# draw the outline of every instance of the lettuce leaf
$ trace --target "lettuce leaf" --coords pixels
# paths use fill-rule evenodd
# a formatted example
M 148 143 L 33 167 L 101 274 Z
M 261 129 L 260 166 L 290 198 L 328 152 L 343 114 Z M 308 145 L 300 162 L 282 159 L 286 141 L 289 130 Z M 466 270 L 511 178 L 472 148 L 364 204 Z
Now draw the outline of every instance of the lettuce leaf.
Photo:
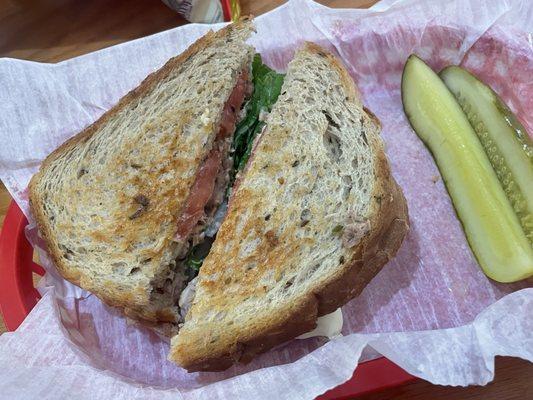
M 215 237 L 206 236 L 204 240 L 200 243 L 190 249 L 186 255 L 185 264 L 187 268 L 185 271 L 189 278 L 190 279 L 194 278 L 197 274 L 204 260 L 207 256 L 215 239 Z
M 245 118 L 239 122 L 236 128 L 233 143 L 234 172 L 232 175 L 233 180 L 237 172 L 243 169 L 247 162 L 250 156 L 254 140 L 257 135 L 263 128 L 264 122 L 258 120 L 261 112 L 270 112 L 280 93 L 285 75 L 276 72 L 263 63 L 260 54 L 255 54 L 252 65 L 252 79 L 254 87 L 252 95 L 250 99 L 245 105 Z

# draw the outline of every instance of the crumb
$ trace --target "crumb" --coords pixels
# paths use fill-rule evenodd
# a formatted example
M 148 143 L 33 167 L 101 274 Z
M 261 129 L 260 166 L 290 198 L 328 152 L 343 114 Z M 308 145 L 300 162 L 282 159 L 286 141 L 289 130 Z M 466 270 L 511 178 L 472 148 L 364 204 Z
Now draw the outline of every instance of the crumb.
M 431 180 L 433 183 L 437 183 L 440 179 L 440 176 L 439 175 L 436 175 L 432 176 Z

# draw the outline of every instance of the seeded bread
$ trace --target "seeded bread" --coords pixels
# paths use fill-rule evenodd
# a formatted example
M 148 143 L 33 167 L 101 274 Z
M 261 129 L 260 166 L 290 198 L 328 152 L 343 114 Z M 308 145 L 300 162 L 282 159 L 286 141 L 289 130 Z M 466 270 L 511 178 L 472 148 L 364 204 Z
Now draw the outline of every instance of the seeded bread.
M 176 257 L 183 251 L 183 244 L 174 240 L 179 215 L 194 181 L 199 167 L 209 152 L 217 134 L 224 105 L 234 87 L 239 71 L 250 67 L 254 49 L 244 43 L 254 27 L 246 18 L 215 33 L 211 32 L 201 38 L 182 54 L 170 60 L 159 70 L 151 75 L 94 123 L 65 143 L 48 157 L 29 185 L 31 209 L 57 268 L 64 278 L 95 294 L 109 305 L 123 308 L 127 316 L 154 321 L 175 321 L 176 288 L 182 284 L 183 276 L 174 270 Z
M 235 362 L 248 362 L 256 355 L 314 328 L 318 317 L 333 311 L 357 295 L 396 253 L 408 229 L 407 207 L 402 192 L 392 177 L 380 136 L 380 122 L 362 104 L 354 84 L 344 68 L 335 57 L 314 44 L 306 44 L 290 63 L 281 94 L 266 122 L 266 129 L 256 142 L 252 157 L 230 201 L 229 210 L 210 253 L 201 268 L 193 304 L 178 335 L 174 337 L 169 358 L 190 371 L 226 369 Z

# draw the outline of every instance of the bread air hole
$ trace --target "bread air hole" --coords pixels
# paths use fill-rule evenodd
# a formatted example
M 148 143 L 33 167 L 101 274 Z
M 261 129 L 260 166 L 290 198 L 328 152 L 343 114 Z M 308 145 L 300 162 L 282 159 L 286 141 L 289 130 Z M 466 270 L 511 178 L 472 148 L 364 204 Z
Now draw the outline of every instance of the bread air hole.
M 343 190 L 342 197 L 343 201 L 347 201 L 349 197 L 352 187 L 352 180 L 350 176 L 349 175 L 345 175 L 342 177 L 342 181 L 344 185 Z
M 114 274 L 125 274 L 128 269 L 126 263 L 122 261 L 118 261 L 120 262 L 115 262 L 111 264 L 112 268 Z
M 361 130 L 361 136 L 365 144 L 368 145 L 368 142 L 365 130 Z
M 253 269 L 257 266 L 257 263 L 253 262 L 252 262 L 248 264 L 247 264 L 245 268 L 245 272 L 247 272 Z
M 314 272 L 317 272 L 321 265 L 322 264 L 318 263 L 316 264 L 315 264 L 311 267 L 309 271 L 309 275 L 312 275 L 316 273 Z
M 311 217 L 311 213 L 309 209 L 303 209 L 300 215 L 300 227 L 305 227 L 310 221 Z
M 288 290 L 293 284 L 295 279 L 295 276 L 292 277 L 288 280 L 286 282 L 283 288 L 284 290 Z
M 59 247 L 60 249 L 63 253 L 63 258 L 70 260 L 72 259 L 73 251 L 69 248 L 61 244 L 59 244 Z
M 342 155 L 342 144 L 340 139 L 334 132 L 334 130 L 338 130 L 339 126 L 326 111 L 322 111 L 326 118 L 328 123 L 326 130 L 323 136 L 323 143 L 329 155 L 335 162 L 339 161 Z

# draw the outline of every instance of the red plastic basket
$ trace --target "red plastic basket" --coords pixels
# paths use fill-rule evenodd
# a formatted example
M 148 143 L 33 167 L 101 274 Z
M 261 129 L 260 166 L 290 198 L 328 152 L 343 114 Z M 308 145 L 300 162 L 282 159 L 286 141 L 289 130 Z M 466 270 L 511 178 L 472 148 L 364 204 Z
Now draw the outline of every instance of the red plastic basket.
M 25 234 L 25 226 L 29 223 L 15 202 L 11 202 L 5 218 L 0 237 L 0 310 L 2 314 L 7 328 L 12 331 L 17 328 L 35 305 L 41 296 L 33 285 L 32 273 L 44 275 L 44 269 L 33 261 L 33 248 L 27 240 Z M 392 362 L 384 358 L 374 360 L 362 363 L 357 369 L 353 377 L 347 382 L 316 398 L 321 400 L 332 399 L 346 399 L 406 383 L 415 379 L 410 375 Z
M 232 20 L 232 17 L 230 0 L 221 0 L 222 9 L 223 11 L 224 21 L 228 22 Z
M 0 236 L 0 309 L 7 329 L 12 331 L 18 327 L 37 302 L 40 295 L 33 285 L 33 272 L 44 276 L 44 269 L 33 261 L 33 249 L 25 236 L 24 229 L 28 222 L 24 215 L 15 202 L 11 202 L 6 215 Z

